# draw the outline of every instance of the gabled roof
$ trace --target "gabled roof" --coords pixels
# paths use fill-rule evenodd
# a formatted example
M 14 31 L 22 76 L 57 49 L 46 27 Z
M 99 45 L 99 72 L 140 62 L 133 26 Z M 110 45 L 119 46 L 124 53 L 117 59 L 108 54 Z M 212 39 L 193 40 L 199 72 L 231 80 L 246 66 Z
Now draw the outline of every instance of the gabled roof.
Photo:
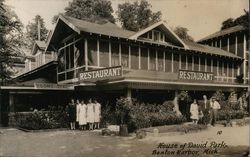
M 242 58 L 235 55 L 226 51 L 216 48 L 204 45 L 198 44 L 194 42 L 189 42 L 181 40 L 163 21 L 161 21 L 150 26 L 138 32 L 136 32 L 125 30 L 112 23 L 108 22 L 109 23 L 94 23 L 86 21 L 63 15 L 60 15 L 57 21 L 56 27 L 55 28 L 53 32 L 48 41 L 47 47 L 46 50 L 47 50 L 51 43 L 56 43 L 60 35 L 67 35 L 67 33 L 71 33 L 74 32 L 79 34 L 82 32 L 94 33 L 97 34 L 109 36 L 121 38 L 132 40 L 136 40 L 140 42 L 151 43 L 151 44 L 162 45 L 168 47 L 176 48 L 185 50 L 187 49 L 193 51 L 203 52 L 209 54 L 230 57 L 234 58 L 243 59 Z M 160 42 L 145 40 L 138 38 L 140 36 L 148 31 L 153 29 L 157 27 L 159 27 L 164 31 L 165 31 L 167 35 L 172 41 L 176 43 L 176 42 L 179 44 L 176 44 Z M 66 27 L 69 27 L 68 31 L 67 32 Z M 183 45 L 181 46 L 176 46 L 178 45 Z M 64 27 L 60 27 L 60 25 L 62 26 Z
M 188 49 L 187 45 L 185 45 L 185 44 L 171 29 L 164 21 L 160 21 L 156 23 L 142 30 L 141 30 L 128 38 L 132 40 L 137 40 L 139 36 L 140 36 L 149 31 L 157 27 L 159 27 L 164 30 L 164 32 L 167 36 L 169 38 L 175 42 L 181 45 L 186 49 Z
M 222 36 L 233 33 L 241 31 L 247 30 L 244 26 L 240 25 L 239 25 L 232 27 L 222 30 L 219 31 L 207 36 L 208 37 L 201 38 L 203 39 L 198 40 L 198 42 L 202 42 L 202 41 L 211 39 L 217 37 Z
M 105 23 L 94 23 L 82 20 L 77 19 L 72 17 L 67 16 L 63 15 L 65 16 L 61 16 L 60 18 L 65 18 L 68 22 L 72 24 L 80 31 L 92 33 L 101 34 L 109 36 L 125 38 L 129 38 L 131 35 L 135 34 L 135 32 L 126 30 L 121 28 L 114 24 L 109 22 Z
M 45 41 L 41 41 L 35 40 L 35 42 L 32 49 L 32 53 L 30 54 L 34 54 L 32 55 L 36 54 L 37 50 L 39 50 L 44 51 L 47 45 L 46 45 Z

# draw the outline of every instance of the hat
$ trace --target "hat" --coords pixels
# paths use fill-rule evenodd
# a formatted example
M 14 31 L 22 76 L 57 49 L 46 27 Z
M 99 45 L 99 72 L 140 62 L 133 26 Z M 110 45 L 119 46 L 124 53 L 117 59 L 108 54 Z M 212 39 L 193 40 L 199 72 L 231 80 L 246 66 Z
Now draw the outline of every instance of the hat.
M 216 99 L 216 97 L 214 96 L 212 96 L 211 99 Z

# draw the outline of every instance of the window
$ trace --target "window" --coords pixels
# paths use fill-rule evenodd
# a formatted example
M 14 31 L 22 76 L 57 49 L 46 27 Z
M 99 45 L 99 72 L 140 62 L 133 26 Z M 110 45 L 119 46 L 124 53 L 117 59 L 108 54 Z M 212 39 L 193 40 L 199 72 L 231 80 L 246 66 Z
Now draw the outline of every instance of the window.
M 109 42 L 105 41 L 101 41 L 100 39 L 99 45 L 100 43 L 99 47 L 100 51 L 99 49 L 100 61 L 100 66 L 103 67 L 109 67 Z
M 150 49 L 150 70 L 156 70 L 156 50 L 154 49 Z
M 111 64 L 112 66 L 116 66 L 120 65 L 119 60 L 119 44 L 117 43 L 112 43 L 111 46 Z
M 139 69 L 139 48 L 136 46 L 131 46 L 131 68 L 134 69 Z
M 148 69 L 148 49 L 143 47 L 141 47 L 141 69 L 146 70 Z
M 164 67 L 163 62 L 164 58 L 163 57 L 163 51 L 158 49 L 157 52 L 157 56 L 158 64 L 157 62 L 158 66 L 158 71 L 164 71 Z
M 88 65 L 93 66 L 97 66 L 97 40 L 93 39 L 88 39 Z
M 172 72 L 172 53 L 170 52 L 165 52 L 165 71 L 168 72 Z
M 128 68 L 129 66 L 129 46 L 125 44 L 122 44 L 121 47 L 121 63 L 123 67 Z

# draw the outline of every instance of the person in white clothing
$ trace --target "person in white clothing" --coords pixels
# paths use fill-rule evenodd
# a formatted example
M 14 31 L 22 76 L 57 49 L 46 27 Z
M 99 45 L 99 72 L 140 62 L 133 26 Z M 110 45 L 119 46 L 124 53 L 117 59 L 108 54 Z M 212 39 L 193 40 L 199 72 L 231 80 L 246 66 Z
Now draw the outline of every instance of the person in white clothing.
M 94 104 L 92 103 L 92 99 L 89 99 L 87 106 L 87 122 L 89 126 L 89 130 L 93 130 L 94 116 Z
M 101 104 L 97 102 L 99 101 L 95 100 L 94 101 L 94 127 L 95 129 L 99 129 L 100 125 L 101 111 Z
M 211 99 L 210 106 L 210 124 L 214 126 L 216 122 L 217 118 L 218 110 L 221 108 L 219 103 L 216 101 L 216 97 L 212 97 Z
M 79 115 L 78 117 L 79 123 L 79 127 L 81 130 L 85 130 L 86 129 L 87 119 L 87 106 L 84 102 L 83 100 L 82 100 L 79 106 L 78 115 Z
M 195 98 L 192 104 L 191 103 L 190 109 L 191 117 L 190 117 L 195 125 L 196 124 L 197 124 L 199 117 L 199 112 L 198 105 L 196 100 Z

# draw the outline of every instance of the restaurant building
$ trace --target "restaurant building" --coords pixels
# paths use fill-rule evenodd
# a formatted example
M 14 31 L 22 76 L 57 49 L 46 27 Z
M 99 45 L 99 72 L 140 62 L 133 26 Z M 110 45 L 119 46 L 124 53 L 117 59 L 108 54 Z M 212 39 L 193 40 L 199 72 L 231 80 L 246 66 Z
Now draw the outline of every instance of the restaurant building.
M 29 71 L 16 77 L 17 84 L 6 86 L 1 86 L 1 98 L 4 103 L 1 110 L 12 112 L 24 111 L 32 107 L 39 109 L 49 105 L 65 105 L 69 102 L 70 98 L 78 99 L 97 98 L 101 103 L 110 104 L 117 98 L 121 96 L 132 97 L 145 102 L 154 102 L 161 103 L 166 100 L 171 100 L 175 99 L 179 91 L 185 90 L 194 98 L 201 99 L 203 94 L 209 97 L 217 90 L 221 90 L 224 92 L 239 91 L 238 92 L 245 90 L 248 86 L 243 83 L 239 83 L 236 77 L 240 74 L 242 65 L 245 61 L 242 57 L 219 48 L 188 41 L 181 40 L 169 27 L 165 22 L 161 21 L 137 32 L 125 30 L 112 23 L 93 23 L 66 16 L 60 15 L 57 22 L 54 30 L 50 35 L 43 50 L 38 55 L 51 57 L 48 62 L 45 61 Z M 184 105 L 179 108 L 187 107 Z

